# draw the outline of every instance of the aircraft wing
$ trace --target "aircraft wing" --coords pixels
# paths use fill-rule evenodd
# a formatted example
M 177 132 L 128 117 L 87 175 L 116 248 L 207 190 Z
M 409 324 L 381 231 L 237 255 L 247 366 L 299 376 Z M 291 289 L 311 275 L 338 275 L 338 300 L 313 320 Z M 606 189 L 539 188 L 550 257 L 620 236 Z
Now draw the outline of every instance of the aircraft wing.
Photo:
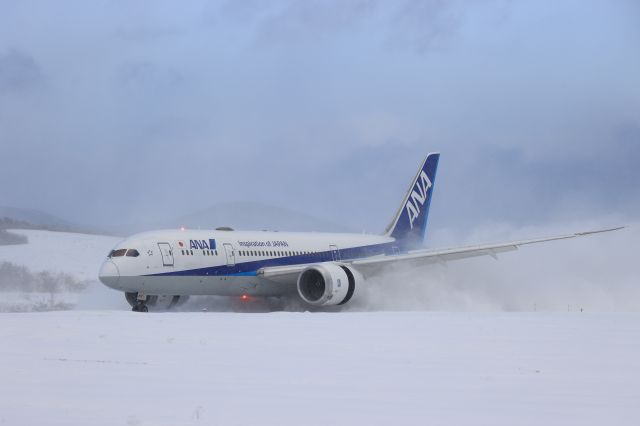
M 581 232 L 571 234 L 493 244 L 487 244 L 441 249 L 425 249 L 411 251 L 405 254 L 391 255 L 381 255 L 367 258 L 338 262 L 346 265 L 350 265 L 366 277 L 373 275 L 391 265 L 412 266 L 418 266 L 438 263 L 443 264 L 449 261 L 488 255 L 497 258 L 497 254 L 518 249 L 521 246 L 557 240 L 568 239 L 623 229 L 624 227 Z M 257 275 L 276 282 L 285 283 L 296 283 L 299 273 L 311 264 L 303 264 L 280 267 L 266 267 L 258 270 Z

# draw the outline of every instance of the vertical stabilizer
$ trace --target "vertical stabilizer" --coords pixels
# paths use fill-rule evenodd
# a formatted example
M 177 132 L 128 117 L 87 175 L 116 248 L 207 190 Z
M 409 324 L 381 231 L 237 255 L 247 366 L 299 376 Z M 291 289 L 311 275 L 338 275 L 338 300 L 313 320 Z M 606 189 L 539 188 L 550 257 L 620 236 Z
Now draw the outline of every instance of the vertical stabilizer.
M 386 235 L 390 236 L 396 239 L 403 248 L 408 248 L 417 247 L 422 244 L 426 231 L 429 209 L 433 190 L 440 153 L 430 153 L 426 157 L 407 192 L 400 207 L 391 223 L 387 228 Z

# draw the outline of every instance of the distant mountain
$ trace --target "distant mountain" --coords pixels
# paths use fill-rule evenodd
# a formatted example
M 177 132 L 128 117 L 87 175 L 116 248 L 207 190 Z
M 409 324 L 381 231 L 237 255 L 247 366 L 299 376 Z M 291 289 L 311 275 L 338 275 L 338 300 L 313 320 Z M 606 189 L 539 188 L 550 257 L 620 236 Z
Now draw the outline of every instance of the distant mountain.
M 34 209 L 18 208 L 14 207 L 0 206 L 0 229 L 34 229 L 69 232 L 92 234 L 104 234 L 108 232 L 88 226 L 84 226 L 77 225 L 59 218 L 53 215 Z
M 175 218 L 155 222 L 112 226 L 109 230 L 120 235 L 128 235 L 134 233 L 156 229 L 186 227 L 192 229 L 215 229 L 216 227 L 227 226 L 237 230 L 309 231 L 326 232 L 347 232 L 352 231 L 344 226 L 317 218 L 306 214 L 283 208 L 265 204 L 252 202 L 235 202 L 231 203 L 218 204 L 198 212 Z
M 235 202 L 216 205 L 202 211 L 179 218 L 177 222 L 190 227 L 214 228 L 220 226 L 229 226 L 235 229 L 256 230 L 294 231 L 341 232 L 349 232 L 347 228 L 341 225 L 320 219 L 307 214 L 288 209 L 265 204 L 250 202 Z
M 0 206 L 0 218 L 6 218 L 16 220 L 14 221 L 28 222 L 29 224 L 48 228 L 60 228 L 69 229 L 74 227 L 71 223 L 50 214 L 38 210 L 3 206 Z
M 318 232 L 348 232 L 353 231 L 347 227 L 292 210 L 261 203 L 249 202 L 230 203 L 218 204 L 206 209 L 179 217 L 159 219 L 149 222 L 143 222 L 128 224 L 115 224 L 101 223 L 99 228 L 91 225 L 77 225 L 44 212 L 32 209 L 26 209 L 10 207 L 0 207 L 0 229 L 20 228 L 25 229 L 38 229 L 95 234 L 126 236 L 139 232 L 161 229 L 178 228 L 182 226 L 192 229 L 212 229 L 223 226 L 228 226 L 238 230 L 260 230 Z

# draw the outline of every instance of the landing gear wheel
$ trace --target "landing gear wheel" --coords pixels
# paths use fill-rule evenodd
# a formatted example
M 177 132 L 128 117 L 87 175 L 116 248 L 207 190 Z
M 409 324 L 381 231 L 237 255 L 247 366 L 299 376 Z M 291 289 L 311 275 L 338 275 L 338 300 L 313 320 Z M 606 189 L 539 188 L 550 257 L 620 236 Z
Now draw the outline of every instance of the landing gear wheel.
M 132 311 L 135 312 L 148 312 L 148 308 L 147 305 L 142 302 L 139 302 L 134 305 L 133 304 Z

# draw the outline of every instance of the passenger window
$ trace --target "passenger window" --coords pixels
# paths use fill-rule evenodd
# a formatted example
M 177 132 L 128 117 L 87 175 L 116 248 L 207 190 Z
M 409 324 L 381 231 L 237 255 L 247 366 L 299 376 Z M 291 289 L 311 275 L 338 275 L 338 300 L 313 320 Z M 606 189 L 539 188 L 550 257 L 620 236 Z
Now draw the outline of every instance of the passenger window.
M 119 257 L 124 256 L 127 250 L 125 249 L 119 249 L 117 250 L 112 250 L 108 257 Z
M 138 257 L 140 255 L 138 251 L 135 249 L 129 249 L 126 254 L 127 257 Z

